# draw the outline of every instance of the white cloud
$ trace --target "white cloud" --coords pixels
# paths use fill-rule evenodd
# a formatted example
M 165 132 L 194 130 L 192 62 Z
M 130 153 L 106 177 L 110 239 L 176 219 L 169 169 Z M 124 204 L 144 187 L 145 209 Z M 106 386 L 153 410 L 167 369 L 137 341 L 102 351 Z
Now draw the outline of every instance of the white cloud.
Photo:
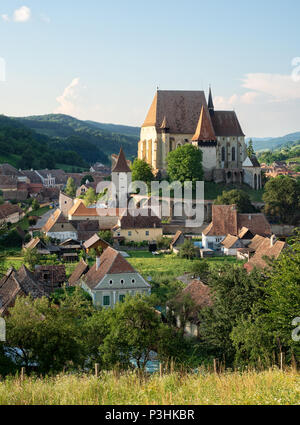
M 291 75 L 276 74 L 256 73 L 254 74 L 248 74 L 244 77 L 242 86 L 246 88 L 265 95 L 269 98 L 269 101 L 286 101 L 296 99 L 300 99 L 300 82 L 295 81 Z
M 56 100 L 59 104 L 58 108 L 56 108 L 55 113 L 59 113 L 76 116 L 78 111 L 77 109 L 76 100 L 78 97 L 78 92 L 77 90 L 79 86 L 80 79 L 78 78 L 74 78 L 70 84 L 65 88 L 63 94 L 60 96 L 56 98 Z
M 18 9 L 16 9 L 13 13 L 13 20 L 16 22 L 21 22 L 19 23 L 27 22 L 31 17 L 31 10 L 27 6 L 23 6 Z
M 8 15 L 6 14 L 2 14 L 1 17 L 3 21 L 8 22 L 10 21 L 10 19 Z

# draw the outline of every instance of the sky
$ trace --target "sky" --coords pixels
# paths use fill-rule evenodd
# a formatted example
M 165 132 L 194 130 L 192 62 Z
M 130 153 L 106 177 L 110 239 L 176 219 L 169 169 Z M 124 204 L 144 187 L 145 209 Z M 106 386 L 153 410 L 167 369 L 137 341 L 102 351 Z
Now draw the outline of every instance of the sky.
M 206 0 L 116 0 L 112 1 L 96 0 L 0 0 L 0 114 L 11 116 L 25 116 L 52 113 L 65 113 L 84 120 L 139 126 L 143 123 L 157 88 L 164 90 L 205 90 L 206 95 L 211 84 L 216 109 L 235 109 L 246 137 L 277 137 L 300 130 L 300 0 Z

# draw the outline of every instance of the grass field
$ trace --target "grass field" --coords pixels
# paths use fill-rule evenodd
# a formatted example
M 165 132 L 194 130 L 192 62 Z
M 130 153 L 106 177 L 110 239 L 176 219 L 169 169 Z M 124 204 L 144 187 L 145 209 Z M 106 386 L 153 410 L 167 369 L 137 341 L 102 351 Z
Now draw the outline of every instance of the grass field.
M 145 277 L 151 276 L 153 280 L 157 280 L 160 281 L 166 279 L 171 280 L 176 278 L 191 270 L 192 262 L 191 260 L 183 259 L 174 254 L 168 255 L 153 256 L 152 254 L 146 251 L 129 251 L 130 258 L 127 259 L 137 271 Z M 206 260 L 211 264 L 228 264 L 229 266 L 237 263 L 236 257 L 213 257 Z
M 140 378 L 135 372 L 125 373 L 119 376 L 112 372 L 101 374 L 99 378 L 86 375 L 61 375 L 51 378 L 25 378 L 23 382 L 14 377 L 9 377 L 0 383 L 0 405 L 132 405 L 272 405 L 300 405 L 300 374 L 295 371 L 282 372 L 278 370 L 270 370 L 265 372 L 227 373 L 221 375 L 200 373 L 196 374 L 184 374 L 174 373 L 160 377 L 158 374 Z
M 263 189 L 261 190 L 255 190 L 248 186 L 244 184 L 242 185 L 226 185 L 222 183 L 217 184 L 212 182 L 205 182 L 205 199 L 208 200 L 215 200 L 220 194 L 221 196 L 223 191 L 229 191 L 233 189 L 240 189 L 248 193 L 252 202 L 262 202 Z

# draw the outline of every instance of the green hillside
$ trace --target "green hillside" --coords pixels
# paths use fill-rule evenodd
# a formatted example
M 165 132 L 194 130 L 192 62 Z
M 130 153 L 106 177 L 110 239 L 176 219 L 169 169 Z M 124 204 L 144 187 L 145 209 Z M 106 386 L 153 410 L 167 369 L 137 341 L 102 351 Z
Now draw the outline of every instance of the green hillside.
M 29 168 L 41 169 L 42 168 L 55 168 L 59 162 L 65 165 L 70 165 L 81 168 L 88 167 L 87 161 L 69 145 L 67 149 L 63 146 L 55 147 L 52 141 L 49 137 L 37 133 L 24 125 L 16 119 L 0 116 L 0 159 L 1 163 L 7 162 L 16 167 L 24 169 Z
M 271 164 L 275 161 L 298 162 L 300 166 L 300 140 L 288 143 L 281 146 L 279 148 L 258 153 L 258 158 L 261 163 Z
M 253 144 L 255 151 L 271 150 L 276 149 L 288 143 L 292 143 L 297 141 L 300 140 L 300 132 L 296 132 L 283 136 L 284 137 L 270 138 L 252 138 Z M 251 139 L 247 139 L 247 143 L 249 140 Z
M 57 148 L 61 146 L 65 149 L 72 148 L 86 160 L 90 163 L 97 161 L 109 164 L 111 154 L 119 152 L 121 145 L 129 159 L 133 159 L 137 153 L 137 143 L 139 139 L 139 130 L 135 127 L 131 127 L 108 124 L 103 124 L 86 121 L 82 121 L 67 115 L 59 114 L 49 114 L 51 115 L 34 116 L 23 118 L 18 118 L 18 121 L 25 125 L 39 134 L 44 135 L 50 138 L 54 147 Z M 87 154 L 87 148 L 91 151 Z

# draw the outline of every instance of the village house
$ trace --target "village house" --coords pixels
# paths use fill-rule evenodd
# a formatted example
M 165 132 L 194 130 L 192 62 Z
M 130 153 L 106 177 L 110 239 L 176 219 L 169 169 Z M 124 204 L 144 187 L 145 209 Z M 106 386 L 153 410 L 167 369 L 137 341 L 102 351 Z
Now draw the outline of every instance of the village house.
M 68 214 L 74 204 L 74 199 L 71 197 L 65 194 L 64 192 L 60 191 L 59 196 L 59 208 L 62 212 L 65 217 L 68 217 Z
M 68 239 L 60 243 L 59 247 L 60 251 L 60 257 L 63 261 L 68 262 L 77 262 L 79 257 L 79 253 L 81 250 L 81 244 L 78 240 L 72 239 Z
M 183 245 L 185 240 L 185 236 L 182 231 L 177 231 L 177 232 L 174 237 L 170 245 L 170 249 L 175 253 L 178 254 L 181 246 Z
M 26 250 L 31 250 L 35 249 L 39 255 L 43 255 L 60 254 L 60 248 L 54 245 L 48 245 L 44 242 L 38 237 L 36 237 L 30 240 L 23 248 Z
M 77 239 L 77 232 L 72 223 L 70 223 L 58 208 L 50 217 L 42 229 L 42 230 L 48 237 L 62 241 L 69 239 Z
M 198 279 L 194 279 L 183 289 L 167 307 L 167 311 L 171 310 L 171 314 L 175 317 L 176 325 L 179 329 L 183 328 L 184 332 L 187 337 L 199 337 L 199 326 L 200 322 L 199 315 L 199 311 L 203 308 L 212 306 L 212 301 L 210 292 L 210 288 Z
M 272 235 L 271 238 L 265 238 L 255 241 L 257 243 L 254 256 L 243 266 L 250 273 L 254 268 L 263 269 L 268 267 L 267 259 L 271 260 L 273 259 L 277 259 L 287 246 L 285 242 L 280 241 L 276 241 L 275 235 Z
M 228 234 L 222 242 L 221 241 L 222 249 L 223 253 L 228 256 L 236 256 L 237 254 L 237 249 L 240 248 L 244 248 L 244 244 L 243 243 L 238 236 L 229 235 Z
M 8 309 L 14 306 L 16 298 L 19 296 L 27 296 L 29 295 L 34 298 L 40 298 L 47 295 L 46 291 L 42 284 L 37 280 L 33 273 L 31 273 L 24 265 L 17 271 L 13 268 L 9 269 L 5 275 L 0 281 L 0 316 L 4 316 L 8 314 Z
M 35 172 L 40 178 L 41 179 L 44 186 L 49 188 L 54 187 L 61 189 L 66 185 L 68 178 L 68 177 L 64 171 L 59 169 L 51 170 L 46 169 L 44 170 L 35 170 Z
M 114 307 L 116 303 L 124 301 L 127 294 L 133 296 L 138 293 L 145 294 L 150 294 L 151 290 L 151 287 L 143 278 L 127 261 L 119 252 L 110 247 L 109 247 L 102 253 L 101 257 L 97 257 L 96 262 L 92 268 L 87 273 L 81 281 L 81 287 L 90 294 L 93 300 L 93 304 L 97 307 Z
M 129 210 L 125 211 L 118 221 L 117 225 L 113 227 L 113 235 L 115 239 L 120 241 L 125 240 L 125 241 L 142 242 L 146 241 L 149 242 L 154 242 L 158 240 L 163 234 L 161 220 L 158 216 L 153 216 L 150 209 L 145 209 L 144 212 L 141 208 L 141 210 Z
M 76 229 L 78 235 L 78 239 L 82 244 L 94 236 L 94 234 L 99 232 L 100 228 L 99 221 L 92 220 L 88 220 L 86 221 L 73 221 L 72 223 Z
M 221 244 L 227 235 L 238 236 L 240 235 L 243 240 L 245 245 L 257 234 L 266 237 L 272 234 L 270 225 L 267 220 L 264 214 L 260 213 L 252 213 L 244 214 L 238 213 L 236 205 L 213 205 L 212 210 L 212 221 L 204 230 L 202 234 L 202 244 L 205 249 L 209 249 L 216 250 L 221 249 Z M 250 238 L 249 240 L 244 238 Z
M 35 280 L 40 283 L 44 291 L 48 296 L 56 290 L 62 287 L 66 282 L 66 274 L 65 265 L 36 265 L 34 273 Z
M 3 203 L 5 204 L 0 205 L 0 224 L 6 223 L 10 223 L 14 224 L 19 222 L 25 215 L 23 211 L 18 205 L 14 205 L 8 202 Z
M 98 253 L 102 253 L 104 250 L 110 246 L 110 244 L 99 237 L 100 236 L 96 233 L 88 240 L 83 244 L 84 250 L 85 248 L 87 255 L 92 249 L 94 250 Z
M 69 284 L 69 286 L 76 286 L 76 284 L 78 284 L 83 276 L 87 273 L 89 269 L 89 265 L 82 259 L 81 260 L 78 264 L 69 278 L 68 282 Z

